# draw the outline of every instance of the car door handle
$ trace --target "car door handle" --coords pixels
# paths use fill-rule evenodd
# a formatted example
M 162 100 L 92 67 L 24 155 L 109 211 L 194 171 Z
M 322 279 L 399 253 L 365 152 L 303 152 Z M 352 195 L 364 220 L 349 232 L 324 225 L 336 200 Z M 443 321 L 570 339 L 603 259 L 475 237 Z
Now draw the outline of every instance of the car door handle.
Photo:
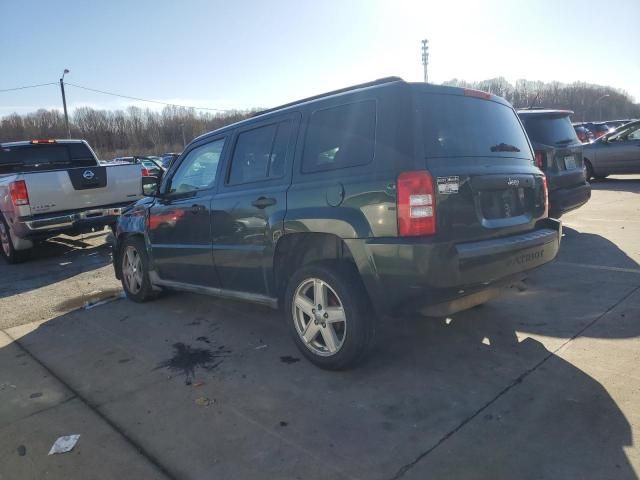
M 194 214 L 197 214 L 204 211 L 205 210 L 205 206 L 203 205 L 194 204 L 187 210 L 190 212 Z
M 259 197 L 259 198 L 253 201 L 252 204 L 255 208 L 263 209 L 269 206 L 275 205 L 276 204 L 276 200 L 275 198 Z

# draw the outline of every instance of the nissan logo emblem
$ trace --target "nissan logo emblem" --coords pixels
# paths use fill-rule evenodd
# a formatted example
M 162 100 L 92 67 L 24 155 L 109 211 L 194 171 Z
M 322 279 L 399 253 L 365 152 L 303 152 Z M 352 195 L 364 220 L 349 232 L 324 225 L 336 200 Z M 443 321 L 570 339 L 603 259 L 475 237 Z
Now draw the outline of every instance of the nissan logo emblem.
M 93 171 L 89 170 L 85 170 L 82 175 L 85 180 L 91 180 L 95 177 L 95 173 Z

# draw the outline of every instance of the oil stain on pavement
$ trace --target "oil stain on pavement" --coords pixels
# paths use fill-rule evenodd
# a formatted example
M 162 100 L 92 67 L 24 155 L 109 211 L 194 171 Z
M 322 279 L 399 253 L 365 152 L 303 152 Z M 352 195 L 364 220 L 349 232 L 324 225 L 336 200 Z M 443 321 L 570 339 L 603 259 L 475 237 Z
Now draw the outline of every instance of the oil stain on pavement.
M 218 350 L 214 352 L 208 349 L 200 348 L 194 348 L 181 342 L 173 344 L 174 351 L 174 355 L 169 359 L 160 363 L 156 369 L 167 368 L 171 371 L 184 375 L 186 384 L 190 385 L 195 375 L 196 369 L 199 368 L 206 371 L 211 371 L 217 367 L 223 362 L 223 358 L 229 355 L 230 350 Z

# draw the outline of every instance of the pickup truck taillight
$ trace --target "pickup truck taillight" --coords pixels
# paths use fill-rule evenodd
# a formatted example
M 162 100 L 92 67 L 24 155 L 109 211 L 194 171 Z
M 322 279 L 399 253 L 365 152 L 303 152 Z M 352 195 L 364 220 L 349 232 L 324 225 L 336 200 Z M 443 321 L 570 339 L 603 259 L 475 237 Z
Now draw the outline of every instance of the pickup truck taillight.
M 143 167 L 142 170 L 142 176 L 145 177 L 151 176 L 150 173 L 150 171 L 145 167 Z
M 546 217 L 548 216 L 549 206 L 548 188 L 548 184 L 547 177 L 543 175 L 543 180 L 544 200 L 544 216 Z
M 29 198 L 26 183 L 24 180 L 17 180 L 9 184 L 9 189 L 12 202 L 15 206 L 20 206 L 29 205 Z
M 398 228 L 400 236 L 421 236 L 432 235 L 436 233 L 436 201 L 432 175 L 426 171 L 402 172 L 398 177 L 397 185 Z

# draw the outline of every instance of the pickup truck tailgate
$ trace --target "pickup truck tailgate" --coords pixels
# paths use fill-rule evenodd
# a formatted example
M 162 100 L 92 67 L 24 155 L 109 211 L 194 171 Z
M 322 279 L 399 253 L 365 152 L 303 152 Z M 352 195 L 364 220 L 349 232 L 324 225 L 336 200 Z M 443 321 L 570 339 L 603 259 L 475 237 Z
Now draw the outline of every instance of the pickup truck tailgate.
M 32 215 L 58 212 L 130 202 L 134 201 L 142 196 L 141 185 L 141 171 L 139 165 L 116 165 L 112 166 L 81 167 L 62 170 L 25 173 L 23 177 L 27 185 Z

